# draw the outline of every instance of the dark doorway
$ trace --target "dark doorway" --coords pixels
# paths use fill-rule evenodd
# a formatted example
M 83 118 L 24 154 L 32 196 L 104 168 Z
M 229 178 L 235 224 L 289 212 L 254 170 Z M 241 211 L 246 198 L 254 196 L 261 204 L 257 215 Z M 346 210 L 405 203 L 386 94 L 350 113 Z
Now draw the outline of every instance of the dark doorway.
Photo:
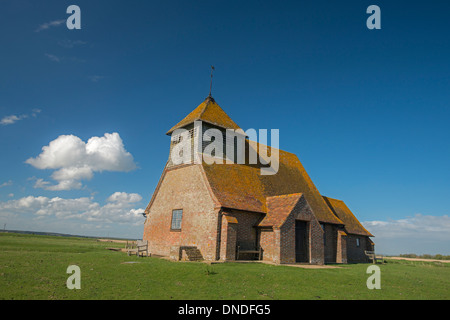
M 307 226 L 308 226 L 307 222 L 303 221 L 296 220 L 295 223 L 295 248 L 296 262 L 309 262 L 308 251 L 308 230 Z

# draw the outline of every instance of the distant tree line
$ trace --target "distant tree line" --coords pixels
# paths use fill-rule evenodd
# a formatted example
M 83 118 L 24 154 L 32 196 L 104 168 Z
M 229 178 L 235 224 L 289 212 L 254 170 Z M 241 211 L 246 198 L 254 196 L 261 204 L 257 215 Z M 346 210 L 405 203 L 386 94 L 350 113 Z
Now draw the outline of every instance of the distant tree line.
M 450 255 L 443 255 L 439 254 L 433 255 L 427 254 L 419 255 L 411 253 L 409 254 L 401 254 L 399 255 L 400 257 L 411 258 L 431 259 L 442 260 L 450 260 Z

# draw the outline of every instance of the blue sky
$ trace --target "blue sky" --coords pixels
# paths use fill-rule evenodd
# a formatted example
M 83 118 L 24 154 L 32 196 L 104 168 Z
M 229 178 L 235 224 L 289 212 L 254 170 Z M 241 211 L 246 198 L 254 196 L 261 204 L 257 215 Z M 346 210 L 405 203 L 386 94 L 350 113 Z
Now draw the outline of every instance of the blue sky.
M 450 193 L 449 147 L 450 91 L 450 4 L 443 1 L 270 1 L 8 1 L 1 2 L 0 21 L 0 149 L 0 228 L 15 229 L 140 238 L 143 230 L 141 213 L 148 203 L 168 157 L 169 137 L 164 133 L 202 102 L 208 94 L 210 65 L 215 65 L 213 97 L 241 128 L 280 129 L 280 148 L 298 155 L 321 194 L 343 200 L 373 234 L 379 251 L 392 254 L 409 252 L 450 254 L 450 222 L 447 198 Z M 381 30 L 368 30 L 366 8 L 373 3 L 381 8 Z M 73 3 L 81 8 L 81 30 L 68 30 L 66 9 Z

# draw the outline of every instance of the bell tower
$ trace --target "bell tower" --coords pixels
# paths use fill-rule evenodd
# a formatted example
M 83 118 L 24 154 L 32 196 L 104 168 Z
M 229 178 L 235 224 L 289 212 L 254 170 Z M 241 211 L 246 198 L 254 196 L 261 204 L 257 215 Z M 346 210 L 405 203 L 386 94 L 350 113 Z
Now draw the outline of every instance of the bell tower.
M 215 101 L 213 97 L 209 95 L 202 103 L 177 124 L 169 130 L 166 134 L 171 136 L 171 140 L 168 167 L 170 167 L 182 164 L 197 163 L 198 155 L 211 150 L 214 157 L 225 159 L 227 158 L 227 144 L 234 144 L 231 133 L 240 130 L 239 126 L 231 119 Z M 218 145 L 222 146 L 221 150 L 211 147 L 214 142 Z M 217 138 L 222 140 L 218 143 Z M 227 129 L 230 129 L 227 134 Z

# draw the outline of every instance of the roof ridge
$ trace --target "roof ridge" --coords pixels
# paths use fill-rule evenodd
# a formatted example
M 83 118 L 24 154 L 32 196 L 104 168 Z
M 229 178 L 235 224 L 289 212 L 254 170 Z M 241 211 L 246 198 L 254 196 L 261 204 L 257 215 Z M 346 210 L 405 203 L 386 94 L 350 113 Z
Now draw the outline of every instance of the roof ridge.
M 203 104 L 205 101 L 206 103 L 202 110 L 200 114 L 197 118 L 197 120 L 202 118 L 202 117 L 211 101 L 210 97 L 211 98 L 213 98 L 209 96 L 204 100 Z M 214 99 L 211 100 L 214 101 Z
M 292 193 L 280 195 L 270 196 L 266 197 L 266 199 L 275 198 L 287 197 L 292 196 L 300 196 L 300 197 L 304 194 L 301 192 L 294 192 L 296 193 Z
M 285 153 L 290 154 L 296 156 L 296 154 L 292 152 L 287 151 L 279 148 L 275 148 L 275 147 L 269 145 L 263 144 L 257 141 L 251 140 L 250 139 L 246 137 L 245 139 L 247 142 L 256 144 L 258 148 L 258 150 L 260 145 L 264 147 L 269 147 L 267 148 L 273 149 L 284 152 Z M 244 132 L 245 134 L 245 131 Z
M 343 200 L 334 198 L 327 196 L 322 195 L 322 197 L 333 200 L 338 201 L 345 203 Z

